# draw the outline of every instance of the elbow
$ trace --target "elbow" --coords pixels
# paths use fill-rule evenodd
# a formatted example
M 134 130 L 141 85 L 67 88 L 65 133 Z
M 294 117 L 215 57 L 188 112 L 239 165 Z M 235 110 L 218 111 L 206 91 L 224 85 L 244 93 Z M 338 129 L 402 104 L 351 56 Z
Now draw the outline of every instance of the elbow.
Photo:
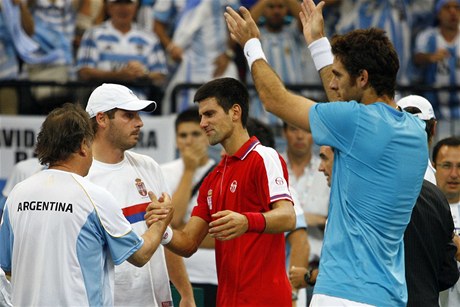
M 137 267 L 143 267 L 150 259 L 151 258 L 146 255 L 140 255 L 136 253 L 129 258 L 128 259 L 129 263 Z

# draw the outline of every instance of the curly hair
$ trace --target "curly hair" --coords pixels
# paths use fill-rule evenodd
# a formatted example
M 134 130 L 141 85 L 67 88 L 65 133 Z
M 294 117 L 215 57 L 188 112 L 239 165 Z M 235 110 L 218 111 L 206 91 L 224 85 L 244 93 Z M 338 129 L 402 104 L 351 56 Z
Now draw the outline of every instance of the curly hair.
M 331 39 L 332 52 L 337 59 L 339 59 L 351 77 L 358 77 L 363 70 L 368 71 L 369 83 L 379 96 L 386 95 L 394 99 L 396 84 L 396 78 L 399 67 L 399 61 L 397 53 L 391 42 L 383 30 L 374 28 L 368 29 L 360 29 L 352 31 L 344 35 L 336 35 Z

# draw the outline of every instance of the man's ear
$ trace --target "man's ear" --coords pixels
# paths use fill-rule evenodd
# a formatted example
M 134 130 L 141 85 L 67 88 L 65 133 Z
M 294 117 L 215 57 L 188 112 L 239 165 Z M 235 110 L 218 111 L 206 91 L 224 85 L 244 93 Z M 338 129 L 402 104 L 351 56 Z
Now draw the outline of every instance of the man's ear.
M 232 120 L 234 121 L 241 120 L 242 112 L 241 106 L 238 104 L 234 104 L 231 109 L 232 113 Z
M 107 125 L 109 119 L 106 113 L 100 112 L 98 112 L 95 117 L 98 124 L 98 126 L 104 127 L 104 129 Z
M 85 137 L 81 143 L 80 148 L 80 152 L 79 152 L 81 156 L 86 157 L 89 155 L 92 155 L 91 145 L 91 141 L 90 143 Z
M 361 70 L 359 75 L 357 79 L 357 84 L 362 88 L 366 87 L 369 83 L 369 76 L 367 70 L 363 69 L 364 70 Z

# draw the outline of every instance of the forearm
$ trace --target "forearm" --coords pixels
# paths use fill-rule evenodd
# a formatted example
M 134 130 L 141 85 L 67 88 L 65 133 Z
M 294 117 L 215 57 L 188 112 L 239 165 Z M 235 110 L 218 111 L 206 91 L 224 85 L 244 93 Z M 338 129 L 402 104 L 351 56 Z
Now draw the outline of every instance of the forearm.
M 80 79 L 83 80 L 122 80 L 123 78 L 120 73 L 119 71 L 107 71 L 101 70 L 94 68 L 88 67 L 84 67 L 79 70 L 78 73 Z
M 267 212 L 263 213 L 265 220 L 265 228 L 264 233 L 278 233 L 290 231 L 295 228 L 296 221 L 295 212 L 292 203 L 286 200 L 281 200 L 273 204 L 273 209 Z
M 187 211 L 188 205 L 191 198 L 192 186 L 194 171 L 185 169 L 178 186 L 176 190 L 173 195 L 172 199 L 173 205 L 175 209 L 175 213 L 172 221 L 172 225 L 174 228 L 178 228 L 184 225 L 184 221 L 185 215 Z
M 272 113 L 287 122 L 300 128 L 310 131 L 310 128 L 308 115 L 310 107 L 314 105 L 313 101 L 298 95 L 296 95 L 288 91 L 279 77 L 272 69 L 265 60 L 257 60 L 252 65 L 252 76 L 260 98 L 265 108 L 268 112 Z M 299 110 L 296 112 L 292 112 L 292 110 Z
M 166 50 L 168 46 L 170 44 L 172 40 L 171 39 L 167 33 L 166 27 L 163 23 L 156 20 L 154 22 L 154 31 L 160 40 L 161 43 Z
M 418 66 L 422 66 L 434 63 L 435 61 L 432 60 L 432 54 L 428 53 L 415 53 L 414 56 L 414 64 Z
M 18 4 L 20 6 L 21 22 L 22 27 L 24 30 L 26 34 L 30 35 L 30 36 L 34 34 L 35 29 L 34 28 L 34 22 L 33 17 L 27 5 L 27 4 L 22 1 Z
M 307 268 L 308 266 L 309 255 L 310 251 L 310 247 L 306 230 L 302 228 L 303 229 L 297 229 L 292 232 L 288 235 L 287 240 L 291 247 L 291 249 L 288 268 L 289 267 L 293 266 L 298 267 L 303 267 Z
M 266 6 L 268 1 L 266 0 L 258 0 L 250 9 L 250 11 L 251 15 L 255 22 L 258 22 L 260 18 L 263 14 L 263 12 Z
M 181 256 L 175 254 L 167 249 L 165 249 L 165 255 L 167 267 L 169 274 L 170 279 L 173 284 L 178 291 L 181 297 L 181 300 L 194 301 L 193 292 L 192 286 L 191 286 L 183 259 Z
M 165 224 L 161 222 L 158 222 L 148 228 L 146 232 L 141 236 L 144 242 L 140 249 L 138 250 L 132 255 L 127 260 L 132 264 L 136 266 L 141 267 L 147 263 L 150 259 L 159 246 L 164 232 L 166 228 Z

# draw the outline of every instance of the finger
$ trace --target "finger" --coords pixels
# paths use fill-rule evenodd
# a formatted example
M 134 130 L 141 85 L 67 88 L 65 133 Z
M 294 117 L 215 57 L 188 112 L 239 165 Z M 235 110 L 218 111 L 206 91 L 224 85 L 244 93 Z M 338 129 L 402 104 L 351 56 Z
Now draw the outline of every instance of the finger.
M 243 17 L 244 20 L 247 21 L 252 20 L 252 17 L 249 11 L 246 7 L 242 6 L 239 9 L 240 12 Z
M 229 6 L 227 6 L 226 9 L 226 13 L 224 13 L 224 15 L 226 14 L 232 19 L 235 21 L 242 20 L 241 16 L 235 10 Z M 240 9 L 241 11 L 241 8 Z
M 148 194 L 150 198 L 151 201 L 153 202 L 157 202 L 158 200 L 155 194 L 151 191 L 149 191 Z

